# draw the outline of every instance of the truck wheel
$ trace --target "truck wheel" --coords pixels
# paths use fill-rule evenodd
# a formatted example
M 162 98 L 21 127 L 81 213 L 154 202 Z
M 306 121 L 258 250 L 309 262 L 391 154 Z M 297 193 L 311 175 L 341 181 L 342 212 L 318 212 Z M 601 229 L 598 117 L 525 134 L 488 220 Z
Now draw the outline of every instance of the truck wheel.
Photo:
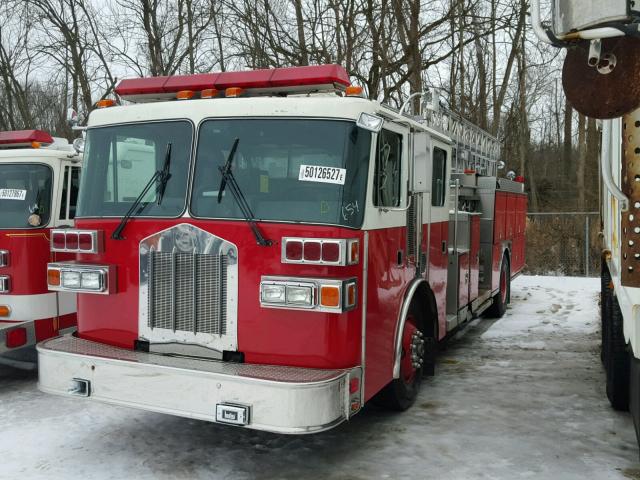
M 418 393 L 422 379 L 425 357 L 425 344 L 424 335 L 421 330 L 424 318 L 419 304 L 414 299 L 411 303 L 402 334 L 402 349 L 400 365 L 400 377 L 393 380 L 374 397 L 374 403 L 388 409 L 400 411 L 406 410 L 414 403 Z
M 630 379 L 629 360 L 623 330 L 623 317 L 616 297 L 612 294 L 610 311 L 611 313 L 610 320 L 606 329 L 605 367 L 606 375 L 606 393 L 611 405 L 615 410 L 626 411 L 629 409 L 629 383 Z
M 487 311 L 486 316 L 493 318 L 500 318 L 504 315 L 510 296 L 510 272 L 509 263 L 507 257 L 503 256 L 500 273 L 499 287 L 499 291 L 493 298 L 493 302 L 491 306 Z
M 603 258 L 601 269 L 601 297 L 600 301 L 601 313 L 601 346 L 600 353 L 601 361 L 606 365 L 607 354 L 606 349 L 608 344 L 607 337 L 607 330 L 611 321 L 612 301 L 613 294 L 612 290 L 610 273 L 605 260 Z

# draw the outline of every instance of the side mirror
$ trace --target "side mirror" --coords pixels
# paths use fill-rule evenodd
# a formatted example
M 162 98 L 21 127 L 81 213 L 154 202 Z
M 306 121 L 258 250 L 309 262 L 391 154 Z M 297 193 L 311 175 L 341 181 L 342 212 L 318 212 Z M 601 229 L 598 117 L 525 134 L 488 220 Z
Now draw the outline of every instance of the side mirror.
M 417 132 L 413 134 L 412 151 L 412 175 L 411 190 L 415 193 L 425 193 L 431 190 L 432 175 L 431 154 L 431 137 L 425 132 Z
M 516 173 L 512 170 L 511 169 L 508 173 L 507 171 L 506 178 L 509 180 L 513 181 L 516 177 Z
M 497 162 L 497 169 L 499 170 L 503 170 L 506 166 L 505 162 L 501 160 Z

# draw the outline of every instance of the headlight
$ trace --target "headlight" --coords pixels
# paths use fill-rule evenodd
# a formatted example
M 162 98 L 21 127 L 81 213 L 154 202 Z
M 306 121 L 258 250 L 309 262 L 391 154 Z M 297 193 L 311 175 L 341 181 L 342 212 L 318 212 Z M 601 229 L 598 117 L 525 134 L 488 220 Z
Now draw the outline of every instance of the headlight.
M 83 293 L 102 294 L 106 295 L 116 293 L 116 268 L 112 265 L 100 265 L 82 264 L 71 261 L 65 262 L 51 263 L 47 265 L 47 284 L 50 291 L 65 291 Z
M 291 304 L 311 306 L 313 302 L 313 296 L 311 287 L 303 286 L 286 286 L 286 299 L 287 303 Z
M 262 301 L 265 303 L 285 303 L 286 299 L 286 290 L 284 285 L 263 284 L 261 294 Z
M 102 272 L 82 272 L 81 277 L 81 286 L 83 289 L 98 290 L 102 288 Z
M 62 271 L 62 286 L 65 288 L 76 289 L 80 287 L 80 276 L 81 278 L 80 272 L 76 271 Z

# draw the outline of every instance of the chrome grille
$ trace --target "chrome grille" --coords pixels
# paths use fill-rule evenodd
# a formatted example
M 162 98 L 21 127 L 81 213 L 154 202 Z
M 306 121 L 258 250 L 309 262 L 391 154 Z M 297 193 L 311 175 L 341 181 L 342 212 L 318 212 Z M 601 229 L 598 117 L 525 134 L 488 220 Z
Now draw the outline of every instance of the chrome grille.
M 222 335 L 226 334 L 227 324 L 226 298 L 227 294 L 227 271 L 228 259 L 226 255 L 217 255 L 194 253 L 152 251 L 148 255 L 149 286 L 148 305 L 148 327 L 178 331 Z

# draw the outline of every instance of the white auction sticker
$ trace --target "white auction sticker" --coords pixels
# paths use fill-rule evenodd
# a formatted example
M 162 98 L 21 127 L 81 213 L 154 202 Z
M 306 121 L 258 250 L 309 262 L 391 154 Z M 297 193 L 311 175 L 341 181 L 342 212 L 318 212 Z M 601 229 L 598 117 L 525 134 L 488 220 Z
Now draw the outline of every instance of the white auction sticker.
M 344 185 L 346 176 L 346 169 L 342 168 L 333 167 L 317 166 L 301 165 L 299 173 L 299 181 L 306 181 L 337 184 Z
M 22 189 L 11 189 L 5 188 L 0 190 L 0 199 L 7 200 L 25 200 L 27 191 Z

